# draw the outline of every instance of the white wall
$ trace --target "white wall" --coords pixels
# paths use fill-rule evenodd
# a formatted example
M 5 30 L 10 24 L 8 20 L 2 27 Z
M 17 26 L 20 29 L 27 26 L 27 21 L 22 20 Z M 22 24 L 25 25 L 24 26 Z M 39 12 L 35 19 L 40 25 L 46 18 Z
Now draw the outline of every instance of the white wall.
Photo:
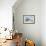
M 15 17 L 15 27 L 18 30 L 18 32 L 22 32 L 24 35 L 25 38 L 27 37 L 28 39 L 31 39 L 34 40 L 36 44 L 36 46 L 41 46 L 41 23 L 40 23 L 41 20 L 40 18 L 41 18 L 41 0 L 22 0 L 22 2 L 18 5 L 17 6 L 15 5 L 13 6 L 14 17 Z M 23 15 L 35 15 L 35 24 L 23 24 Z M 21 1 L 21 0 L 20 0 Z
M 23 32 L 24 36 L 26 36 L 28 38 L 34 39 L 36 42 L 37 46 L 46 46 L 46 0 L 41 0 L 41 3 L 40 0 L 31 0 L 33 1 L 29 0 L 24 0 L 26 1 L 22 0 L 22 2 L 20 3 L 15 3 L 14 7 L 13 5 L 13 10 L 15 17 L 15 29 L 16 27 L 19 32 Z M 27 15 L 25 14 L 29 15 L 34 14 L 36 18 L 35 21 L 37 23 L 33 24 L 23 24 L 23 15 Z M 41 44 L 43 45 L 38 45 Z M 24 1 L 24 2 L 23 3 L 23 1 Z M 30 1 L 30 2 L 29 3 L 29 1 Z M 33 8 L 33 9 L 32 10 L 32 8 Z M 27 34 L 28 34 L 28 35 L 27 36 Z
M 17 1 L 15 0 L 0 0 L 0 27 L 6 27 L 10 29 L 12 28 L 12 8 L 13 4 Z
M 42 42 L 42 46 L 46 46 L 46 0 L 42 0 L 41 3 L 42 4 L 41 7 L 41 34 Z

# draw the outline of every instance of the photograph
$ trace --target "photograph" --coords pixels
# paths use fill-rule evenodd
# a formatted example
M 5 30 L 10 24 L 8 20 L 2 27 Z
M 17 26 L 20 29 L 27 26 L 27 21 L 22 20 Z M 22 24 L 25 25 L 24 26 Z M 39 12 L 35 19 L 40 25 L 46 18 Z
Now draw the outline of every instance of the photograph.
M 26 24 L 35 24 L 35 15 L 24 15 L 23 18 L 23 23 Z

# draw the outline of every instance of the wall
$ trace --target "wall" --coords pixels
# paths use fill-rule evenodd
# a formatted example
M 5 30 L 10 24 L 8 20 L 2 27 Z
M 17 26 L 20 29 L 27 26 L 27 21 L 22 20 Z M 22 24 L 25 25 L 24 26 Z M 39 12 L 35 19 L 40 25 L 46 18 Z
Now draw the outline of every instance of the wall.
M 41 37 L 42 39 L 41 38 L 42 42 L 42 46 L 46 46 L 46 0 L 42 0 L 41 3 Z
M 21 0 L 20 1 L 18 5 L 18 3 L 14 3 L 17 4 L 13 6 L 13 11 L 14 17 L 15 23 L 14 21 L 15 27 L 18 31 L 18 32 L 22 32 L 25 39 L 26 38 L 31 39 L 35 41 L 36 45 L 37 46 L 41 46 L 41 22 L 40 24 L 41 18 L 40 20 L 41 16 L 41 0 L 22 0 L 22 3 Z M 35 15 L 35 24 L 23 24 L 23 15 Z M 21 3 L 20 4 L 20 2 L 21 2 Z M 17 6 L 16 7 L 16 5 L 17 5 Z

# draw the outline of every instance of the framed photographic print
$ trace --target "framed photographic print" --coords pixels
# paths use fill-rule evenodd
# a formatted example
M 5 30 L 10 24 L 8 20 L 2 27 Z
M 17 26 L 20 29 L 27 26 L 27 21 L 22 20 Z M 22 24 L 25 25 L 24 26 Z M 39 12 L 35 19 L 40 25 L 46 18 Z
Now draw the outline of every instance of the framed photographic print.
M 26 24 L 35 24 L 35 15 L 23 15 L 23 23 Z

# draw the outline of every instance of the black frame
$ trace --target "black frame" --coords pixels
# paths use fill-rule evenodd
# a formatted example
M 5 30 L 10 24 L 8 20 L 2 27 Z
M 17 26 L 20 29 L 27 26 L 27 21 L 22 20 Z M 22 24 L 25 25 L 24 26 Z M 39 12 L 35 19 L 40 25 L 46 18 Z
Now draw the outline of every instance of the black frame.
M 35 15 L 23 15 L 23 24 L 35 24 Z M 24 17 L 26 16 L 34 16 L 34 22 L 32 23 L 24 23 Z

